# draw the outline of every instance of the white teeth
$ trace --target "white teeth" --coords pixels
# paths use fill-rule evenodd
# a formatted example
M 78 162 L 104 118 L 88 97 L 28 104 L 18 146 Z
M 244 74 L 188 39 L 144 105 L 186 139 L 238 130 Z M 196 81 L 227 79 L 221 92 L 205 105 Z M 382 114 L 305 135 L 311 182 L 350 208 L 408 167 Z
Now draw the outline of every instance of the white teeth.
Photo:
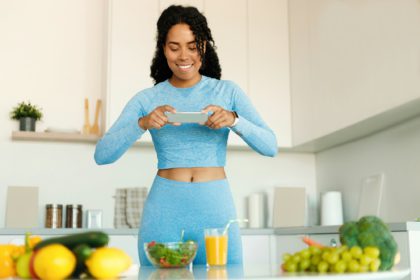
M 193 65 L 178 65 L 179 68 L 183 69 L 187 69 L 191 67 Z

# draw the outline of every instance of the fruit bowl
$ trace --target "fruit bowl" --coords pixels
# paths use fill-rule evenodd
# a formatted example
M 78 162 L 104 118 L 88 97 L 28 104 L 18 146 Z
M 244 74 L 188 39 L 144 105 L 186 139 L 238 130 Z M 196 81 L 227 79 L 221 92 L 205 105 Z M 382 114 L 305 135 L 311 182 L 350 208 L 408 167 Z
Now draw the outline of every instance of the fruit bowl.
M 160 243 L 153 241 L 152 242 L 144 243 L 144 249 L 147 257 L 150 262 L 155 266 L 161 268 L 177 268 L 184 267 L 190 264 L 194 259 L 196 255 L 198 246 L 196 242 L 192 241 L 180 242 L 172 242 Z

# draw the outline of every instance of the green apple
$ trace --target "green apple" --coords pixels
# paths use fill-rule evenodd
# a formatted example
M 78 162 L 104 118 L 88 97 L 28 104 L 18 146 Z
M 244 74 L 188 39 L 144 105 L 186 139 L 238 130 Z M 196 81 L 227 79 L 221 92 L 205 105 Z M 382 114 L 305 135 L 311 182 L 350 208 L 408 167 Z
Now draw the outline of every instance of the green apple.
M 24 278 L 31 278 L 30 267 L 30 262 L 32 255 L 32 251 L 25 253 L 18 258 L 16 264 L 16 272 L 19 277 Z

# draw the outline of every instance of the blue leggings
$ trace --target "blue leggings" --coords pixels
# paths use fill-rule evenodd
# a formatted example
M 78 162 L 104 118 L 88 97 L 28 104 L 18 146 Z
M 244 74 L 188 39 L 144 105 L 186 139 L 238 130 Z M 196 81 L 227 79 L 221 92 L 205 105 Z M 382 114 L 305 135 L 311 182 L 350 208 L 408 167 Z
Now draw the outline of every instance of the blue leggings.
M 237 218 L 233 200 L 227 179 L 216 180 L 205 182 L 186 182 L 176 181 L 164 178 L 157 175 L 154 181 L 144 206 L 140 227 L 138 241 L 138 249 L 140 262 L 141 266 L 150 266 L 151 264 L 147 259 L 143 247 L 143 243 L 152 241 L 161 242 L 170 242 L 179 241 L 181 237 L 181 232 L 184 228 L 184 240 L 195 240 L 198 244 L 198 251 L 193 264 L 206 264 L 204 233 L 204 228 L 218 228 L 222 227 L 231 219 Z M 228 247 L 228 264 L 242 264 L 242 247 L 240 233 L 237 223 L 231 225 L 229 230 Z

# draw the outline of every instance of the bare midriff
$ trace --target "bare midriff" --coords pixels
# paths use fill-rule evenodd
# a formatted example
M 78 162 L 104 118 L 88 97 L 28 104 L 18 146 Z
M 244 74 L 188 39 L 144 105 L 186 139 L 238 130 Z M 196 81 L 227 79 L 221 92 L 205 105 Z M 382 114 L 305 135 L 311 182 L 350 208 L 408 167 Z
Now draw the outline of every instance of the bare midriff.
M 226 175 L 223 167 L 195 167 L 193 168 L 179 168 L 163 169 L 159 169 L 157 174 L 161 177 L 172 180 L 186 182 L 203 182 L 223 179 L 226 178 Z

